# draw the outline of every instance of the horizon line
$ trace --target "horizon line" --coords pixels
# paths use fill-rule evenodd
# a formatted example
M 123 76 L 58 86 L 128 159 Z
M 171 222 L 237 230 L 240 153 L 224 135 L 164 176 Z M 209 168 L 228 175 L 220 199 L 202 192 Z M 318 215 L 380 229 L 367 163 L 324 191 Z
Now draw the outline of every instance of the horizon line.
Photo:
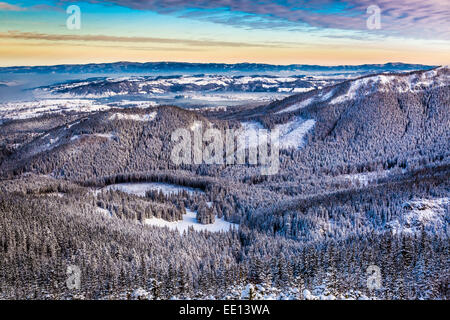
M 395 62 L 375 63 L 353 64 L 304 64 L 300 63 L 280 64 L 274 64 L 262 62 L 250 62 L 246 61 L 233 63 L 221 62 L 200 62 L 178 61 L 166 61 L 162 60 L 141 62 L 135 61 L 130 61 L 121 60 L 113 62 L 97 62 L 75 63 L 65 63 L 45 65 L 16 65 L 4 66 L 0 65 L 0 69 L 11 68 L 31 68 L 46 67 L 69 66 L 84 66 L 88 65 L 115 64 L 125 63 L 134 64 L 164 63 L 171 64 L 171 63 L 208 65 L 208 64 L 229 65 L 237 65 L 241 64 L 256 65 L 279 66 L 285 67 L 292 66 L 304 66 L 335 67 L 339 67 L 350 66 L 354 67 L 361 66 L 371 66 L 392 64 L 395 65 L 414 65 L 432 67 L 438 67 L 446 65 L 444 64 L 438 64 L 440 65 L 417 63 Z

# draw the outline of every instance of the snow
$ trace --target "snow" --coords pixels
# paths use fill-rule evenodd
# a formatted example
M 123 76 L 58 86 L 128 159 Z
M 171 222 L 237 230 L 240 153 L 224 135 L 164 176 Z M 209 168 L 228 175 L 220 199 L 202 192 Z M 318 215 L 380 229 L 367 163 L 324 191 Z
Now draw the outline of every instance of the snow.
M 255 284 L 249 283 L 244 286 L 238 285 L 228 289 L 229 294 L 223 298 L 229 300 L 236 299 L 247 300 L 251 299 L 256 300 L 296 300 L 300 299 L 309 300 L 363 300 L 376 299 L 373 297 L 369 297 L 357 290 L 353 290 L 343 293 L 337 293 L 333 294 L 330 289 L 323 285 L 316 286 L 311 290 L 307 289 L 299 290 L 299 288 L 293 287 L 278 288 L 265 284 Z
M 225 221 L 223 217 L 220 219 L 216 217 L 214 224 L 208 224 L 204 225 L 197 222 L 196 216 L 196 212 L 186 208 L 186 213 L 183 217 L 183 221 L 170 222 L 160 218 L 154 218 L 146 219 L 145 222 L 148 225 L 156 226 L 161 227 L 168 227 L 169 229 L 178 230 L 182 235 L 186 230 L 186 233 L 191 226 L 195 231 L 226 232 L 230 230 L 230 228 L 234 228 L 238 229 L 238 225 Z
M 18 102 L 12 102 L 0 104 L 0 119 L 26 119 L 48 114 L 74 111 L 81 112 L 90 112 L 110 109 L 110 107 L 89 99 L 43 99 L 45 100 Z
M 112 215 L 110 211 L 109 210 L 98 207 L 95 209 L 97 213 L 101 214 L 107 217 L 111 217 Z
M 207 92 L 183 92 L 183 96 L 185 99 L 194 100 L 213 102 L 225 102 L 232 101 L 230 102 L 251 101 L 272 101 L 278 97 L 282 97 L 286 96 L 279 93 L 269 92 L 219 92 L 215 93 Z
M 320 102 L 324 102 L 328 100 L 333 96 L 334 92 L 334 90 L 330 90 L 327 92 L 321 91 L 320 93 L 302 101 L 294 104 L 288 107 L 277 112 L 275 113 L 277 114 L 289 112 L 292 112 L 306 107 L 316 101 Z
M 225 292 L 213 294 L 207 294 L 198 290 L 187 297 L 174 296 L 166 298 L 169 300 L 189 300 L 193 299 L 200 300 L 214 300 L 218 299 L 223 300 L 301 300 L 303 299 L 308 300 L 377 300 L 376 296 L 368 296 L 358 290 L 350 290 L 344 293 L 336 292 L 333 295 L 330 290 L 324 285 L 320 285 L 309 289 L 300 289 L 294 286 L 280 287 L 265 284 L 243 283 L 245 284 L 234 285 L 227 288 Z M 148 282 L 150 285 L 144 288 L 140 287 L 111 295 L 106 296 L 101 298 L 101 300 L 133 299 L 138 300 L 148 300 L 155 299 L 152 293 L 153 282 L 161 283 L 151 278 Z M 261 309 L 262 314 L 269 314 Z
M 278 90 L 277 88 L 278 92 L 292 92 L 293 90 L 293 88 L 278 88 Z
M 304 138 L 307 133 L 315 126 L 316 121 L 312 119 L 306 120 L 306 121 L 299 117 L 295 118 L 297 119 L 281 125 L 274 126 L 280 130 L 280 148 L 283 149 L 296 148 L 300 148 L 304 146 L 305 142 Z
M 238 146 L 240 147 L 244 147 L 248 149 L 253 148 L 257 148 L 259 144 L 258 137 L 258 130 L 260 129 L 264 129 L 263 125 L 260 122 L 256 121 L 250 121 L 248 122 L 241 122 L 241 125 L 244 131 L 245 140 L 245 144 L 241 145 Z
M 93 135 L 93 136 L 105 138 L 109 139 L 113 139 L 115 136 L 114 134 L 106 133 L 102 134 L 100 133 L 96 133 L 91 135 Z
M 279 130 L 279 145 L 281 149 L 300 148 L 304 146 L 305 142 L 304 137 L 315 125 L 316 121 L 312 119 L 305 120 L 300 117 L 297 117 L 293 120 L 283 124 L 278 124 L 274 126 L 273 130 Z M 260 122 L 254 121 L 242 122 L 241 124 L 245 133 L 246 138 L 246 142 L 245 144 L 246 148 L 256 148 L 259 146 L 258 131 L 260 129 L 264 129 L 263 125 Z
M 227 111 L 227 106 L 223 106 L 219 105 L 217 106 L 208 107 L 194 108 L 190 108 L 190 110 L 197 111 Z
M 315 87 L 293 87 L 295 88 L 289 87 L 280 87 L 276 90 L 279 92 L 287 92 L 298 93 L 302 93 L 311 91 L 315 89 Z M 273 87 L 277 87 L 277 85 L 273 85 Z M 265 87 L 265 85 L 262 86 Z
M 315 89 L 314 87 L 310 87 L 308 88 L 294 88 L 292 91 L 292 92 L 297 93 L 299 93 L 311 91 Z
M 322 102 L 327 100 L 331 98 L 334 94 L 334 90 L 331 90 L 329 91 L 325 94 L 324 95 L 322 91 L 320 95 L 319 94 L 320 100 L 321 102 L 322 100 Z
M 347 92 L 344 94 L 337 97 L 330 102 L 331 104 L 335 104 L 344 102 L 350 100 L 355 99 L 358 90 L 370 81 L 371 81 L 371 78 L 362 78 L 364 79 L 359 79 L 351 82 L 350 86 Z
M 285 83 L 297 81 L 297 78 L 291 77 L 264 77 L 260 76 L 258 77 L 250 76 L 246 76 L 244 77 L 238 78 L 235 80 L 235 84 L 248 84 L 252 82 L 263 82 L 271 84 Z
M 166 195 L 172 194 L 176 194 L 184 190 L 191 194 L 196 193 L 200 193 L 204 192 L 199 189 L 164 183 L 155 182 L 153 183 L 129 183 L 113 184 L 105 187 L 100 190 L 119 190 L 126 193 L 133 194 L 139 196 L 145 196 L 146 192 L 151 190 L 162 191 Z
M 32 156 L 39 153 L 49 151 L 61 145 L 59 137 L 54 137 L 56 138 L 49 138 L 47 143 L 38 145 L 36 148 L 34 148 L 30 151 L 28 156 Z M 40 139 L 44 139 L 48 137 L 49 135 L 50 134 L 43 135 L 45 136 L 40 137 Z
M 145 115 L 137 114 L 136 114 L 115 113 L 109 117 L 109 120 L 123 120 L 142 121 L 150 121 L 154 120 L 158 112 L 154 111 L 149 114 L 143 114 Z
M 82 137 L 97 137 L 109 139 L 112 139 L 116 137 L 114 134 L 108 133 L 103 133 L 105 134 L 99 133 L 95 133 L 93 134 L 89 134 L 75 135 L 71 136 L 70 140 L 73 141 L 80 139 Z
M 71 127 L 80 123 L 80 121 L 76 121 L 72 123 L 68 125 L 67 124 L 67 129 L 70 129 Z
M 450 198 L 446 197 L 441 198 L 427 199 L 417 199 L 409 201 L 403 204 L 403 213 L 398 218 L 387 223 L 386 227 L 390 229 L 395 233 L 416 233 L 421 232 L 422 228 L 435 234 L 443 232 L 447 229 L 448 221 L 450 218 L 448 208 L 450 202 Z
M 138 288 L 131 293 L 130 298 L 136 300 L 150 300 L 152 297 L 151 293 L 150 293 L 145 290 L 141 288 Z
M 295 111 L 306 107 L 311 104 L 314 100 L 314 97 L 312 97 L 301 101 L 303 102 L 296 103 L 290 106 L 285 109 L 276 112 L 276 114 Z
M 59 137 L 55 137 L 57 138 L 50 138 L 49 140 L 49 144 L 48 142 L 47 147 L 49 147 L 54 144 L 58 142 L 59 141 Z
M 150 106 L 157 106 L 157 104 L 155 101 L 139 100 L 127 100 L 125 99 L 117 102 L 109 103 L 110 106 L 120 107 L 127 106 L 132 106 L 138 108 L 146 108 Z
M 190 130 L 194 131 L 200 128 L 202 124 L 200 121 L 196 121 L 190 126 Z
M 181 88 L 185 92 L 205 92 L 218 91 L 253 92 L 255 88 L 264 88 L 265 90 L 283 92 L 304 92 L 314 89 L 313 84 L 308 88 L 301 87 L 299 88 L 295 87 L 296 82 L 301 79 L 296 76 L 267 76 L 263 75 L 257 76 L 216 75 L 204 75 L 198 76 L 186 75 L 174 75 L 161 78 L 157 76 L 108 78 L 99 80 L 65 83 L 35 90 L 35 92 L 43 97 L 75 98 L 80 95 L 86 98 L 105 98 L 131 94 L 149 94 L 160 95 L 174 92 L 174 87 Z M 109 88 L 108 84 L 121 83 L 125 84 L 119 87 L 115 85 Z M 303 78 L 302 81 L 319 82 L 314 79 L 309 79 Z M 321 81 L 325 83 L 328 81 Z
M 360 96 L 366 95 L 376 91 L 385 92 L 392 90 L 402 93 L 409 92 L 419 92 L 431 88 L 447 86 L 450 76 L 446 74 L 444 68 L 439 68 L 437 69 L 419 73 L 415 73 L 407 75 L 378 75 L 366 77 L 350 81 L 350 86 L 346 93 L 337 97 L 330 102 L 332 104 L 340 103 L 354 99 Z
M 359 186 L 368 186 L 368 185 L 377 181 L 377 179 L 384 178 L 388 177 L 391 173 L 396 173 L 391 170 L 383 170 L 381 171 L 369 172 L 350 174 L 343 175 L 335 177 L 335 179 L 341 179 L 344 181 L 350 182 L 352 185 Z

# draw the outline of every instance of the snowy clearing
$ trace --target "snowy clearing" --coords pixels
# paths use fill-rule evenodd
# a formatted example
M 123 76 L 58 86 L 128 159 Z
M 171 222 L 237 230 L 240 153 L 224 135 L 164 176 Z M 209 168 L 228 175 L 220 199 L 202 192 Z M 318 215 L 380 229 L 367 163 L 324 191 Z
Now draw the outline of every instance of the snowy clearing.
M 181 192 L 184 190 L 191 194 L 194 193 L 203 193 L 203 190 L 188 187 L 170 184 L 154 182 L 155 183 L 129 183 L 113 184 L 100 189 L 100 191 L 105 190 L 119 190 L 126 193 L 133 194 L 139 196 L 145 196 L 146 192 L 151 190 L 162 191 L 164 195 L 176 194 Z
M 98 213 L 107 217 L 112 217 L 112 215 L 110 211 L 109 210 L 98 207 L 94 210 Z
M 189 227 L 191 227 L 196 231 L 200 231 L 219 232 L 221 231 L 226 232 L 230 230 L 230 228 L 238 228 L 238 225 L 225 221 L 224 218 L 220 219 L 216 217 L 215 222 L 211 224 L 204 225 L 197 222 L 196 216 L 196 212 L 186 208 L 186 213 L 183 217 L 183 221 L 169 222 L 163 219 L 157 218 L 146 219 L 144 224 L 151 225 L 161 227 L 167 227 L 174 230 L 178 230 L 182 235 L 185 230 L 187 232 Z
M 116 136 L 115 134 L 107 133 L 102 134 L 100 133 L 93 133 L 95 134 L 91 134 L 73 135 L 70 139 L 70 141 L 74 141 L 79 139 L 82 137 L 96 137 L 103 138 L 111 140 L 115 138 Z
M 381 171 L 369 172 L 349 174 L 334 177 L 334 179 L 338 179 L 344 182 L 348 182 L 352 184 L 354 186 L 367 186 L 377 181 L 377 179 L 385 178 L 389 176 L 391 173 L 395 174 L 396 173 L 391 170 L 385 170 Z
M 109 120 L 123 120 L 142 121 L 150 121 L 154 120 L 157 114 L 157 112 L 155 111 L 148 114 L 143 115 L 139 114 L 129 114 L 119 113 L 115 113 L 109 117 Z
M 138 100 L 127 100 L 125 99 L 120 101 L 107 104 L 110 106 L 118 107 L 122 107 L 131 106 L 138 108 L 144 108 L 157 106 L 157 103 L 153 101 L 142 100 L 136 101 Z

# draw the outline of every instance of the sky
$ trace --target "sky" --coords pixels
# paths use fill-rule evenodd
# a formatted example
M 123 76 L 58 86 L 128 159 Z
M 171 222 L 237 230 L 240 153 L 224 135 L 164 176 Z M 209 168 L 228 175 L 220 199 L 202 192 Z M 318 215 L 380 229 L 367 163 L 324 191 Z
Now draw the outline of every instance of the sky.
M 402 62 L 435 65 L 450 65 L 450 0 L 355 0 L 341 1 L 319 0 L 315 1 L 301 0 L 164 0 L 115 0 L 111 1 L 97 0 L 76 2 L 64 0 L 28 1 L 9 1 L 0 1 L 0 66 L 47 65 L 74 63 L 97 63 L 123 61 L 147 62 L 152 61 L 219 62 L 227 63 L 250 62 L 280 64 L 352 65 L 370 63 Z M 79 17 L 67 8 L 76 5 L 80 10 Z

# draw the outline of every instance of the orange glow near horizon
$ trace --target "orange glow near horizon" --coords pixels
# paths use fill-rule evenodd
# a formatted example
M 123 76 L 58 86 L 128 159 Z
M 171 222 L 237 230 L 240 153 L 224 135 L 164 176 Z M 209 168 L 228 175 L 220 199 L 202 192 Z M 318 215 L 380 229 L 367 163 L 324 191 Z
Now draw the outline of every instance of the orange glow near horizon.
M 444 65 L 449 63 L 448 54 L 438 50 L 414 48 L 385 47 L 381 48 L 365 46 L 353 47 L 337 47 L 333 45 L 323 45 L 319 47 L 282 48 L 228 47 L 222 48 L 205 46 L 196 48 L 156 47 L 151 48 L 139 47 L 138 42 L 128 46 L 103 43 L 65 43 L 40 41 L 0 40 L 0 48 L 1 66 L 20 66 L 67 64 L 102 63 L 122 61 L 145 62 L 156 61 L 211 62 L 232 63 L 247 62 L 277 64 L 309 64 L 338 65 L 347 64 L 351 65 L 393 62 L 415 63 L 435 65 Z

